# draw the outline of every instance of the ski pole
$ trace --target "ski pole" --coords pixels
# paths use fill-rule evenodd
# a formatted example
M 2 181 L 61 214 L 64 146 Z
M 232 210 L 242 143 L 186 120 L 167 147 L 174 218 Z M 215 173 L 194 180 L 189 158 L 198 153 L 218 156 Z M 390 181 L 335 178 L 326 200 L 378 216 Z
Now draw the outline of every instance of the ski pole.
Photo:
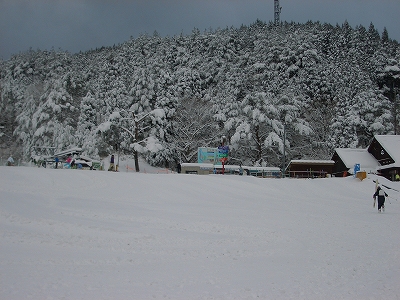
M 382 184 L 382 186 L 388 189 L 395 190 L 393 191 L 399 192 L 399 190 L 392 188 L 388 186 Z

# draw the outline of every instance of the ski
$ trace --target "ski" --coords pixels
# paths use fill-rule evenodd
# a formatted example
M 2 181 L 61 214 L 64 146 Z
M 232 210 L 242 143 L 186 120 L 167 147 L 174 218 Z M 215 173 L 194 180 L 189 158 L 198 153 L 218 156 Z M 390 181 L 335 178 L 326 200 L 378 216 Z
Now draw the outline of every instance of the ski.
M 399 190 L 392 188 L 383 184 L 379 184 L 382 186 L 388 189 L 394 190 L 395 191 L 400 192 Z M 378 184 L 380 182 L 373 180 L 374 183 Z

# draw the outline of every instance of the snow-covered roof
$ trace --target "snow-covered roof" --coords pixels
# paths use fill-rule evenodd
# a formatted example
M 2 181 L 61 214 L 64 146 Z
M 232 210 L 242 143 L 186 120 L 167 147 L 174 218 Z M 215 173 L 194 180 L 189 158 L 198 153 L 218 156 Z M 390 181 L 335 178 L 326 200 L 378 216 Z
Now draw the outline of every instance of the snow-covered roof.
M 90 162 L 100 162 L 100 161 L 92 159 L 92 158 L 86 156 L 82 156 L 82 155 L 78 158 L 81 160 L 82 160 Z
M 241 166 L 245 169 L 247 169 L 251 171 L 280 171 L 280 168 L 276 167 L 251 167 Z
M 76 147 L 75 147 L 61 151 L 57 153 L 55 153 L 55 156 L 61 156 L 74 154 L 83 152 L 82 151 L 82 148 Z
M 237 165 L 225 165 L 224 168 L 226 169 L 230 169 L 239 170 L 240 168 L 252 171 L 280 171 L 280 168 L 276 167 L 263 167 L 259 166 L 257 167 L 253 166 L 249 166 L 241 165 L 243 166 Z M 222 165 L 215 165 L 214 167 L 218 169 L 222 169 Z
M 385 67 L 384 72 L 389 73 L 387 72 L 392 72 L 396 73 L 400 72 L 400 68 L 396 65 L 392 65 L 394 66 L 389 66 Z
M 390 167 L 400 167 L 400 135 L 376 135 L 375 138 L 379 143 L 393 159 L 396 163 L 385 166 L 385 168 Z
M 291 160 L 290 164 L 333 164 L 336 163 L 332 160 Z
M 241 167 L 238 165 L 224 165 L 225 170 L 226 169 L 235 170 L 237 169 L 237 170 Z M 218 169 L 222 169 L 224 167 L 221 165 L 214 165 L 214 168 Z
M 222 165 L 216 165 L 208 163 L 182 163 L 181 166 L 184 167 L 196 167 L 216 169 L 222 169 L 223 167 Z M 243 170 L 244 169 L 258 171 L 280 171 L 280 168 L 276 167 L 260 167 L 246 166 L 242 165 Z M 224 169 L 231 170 L 238 170 L 240 169 L 240 165 L 224 165 Z
M 356 164 L 360 164 L 360 170 L 365 171 L 369 173 L 372 172 L 376 172 L 377 168 L 379 164 L 375 157 L 366 150 L 368 149 L 362 149 L 340 148 L 336 148 L 335 151 L 338 155 L 347 168 L 349 168 L 351 172 Z
M 205 163 L 182 163 L 181 166 L 184 167 L 194 167 L 209 168 L 213 169 L 214 167 L 214 165 L 213 164 Z

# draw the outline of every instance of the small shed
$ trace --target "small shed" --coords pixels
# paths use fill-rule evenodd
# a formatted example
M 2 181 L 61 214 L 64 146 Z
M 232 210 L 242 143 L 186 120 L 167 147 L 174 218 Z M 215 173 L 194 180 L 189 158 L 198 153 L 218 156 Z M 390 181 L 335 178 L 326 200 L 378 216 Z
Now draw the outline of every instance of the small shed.
M 214 165 L 209 163 L 182 163 L 181 166 L 181 173 L 186 174 L 192 174 L 207 175 L 213 172 L 214 168 Z
M 285 171 L 286 176 L 296 178 L 322 178 L 330 176 L 332 173 L 335 162 L 332 160 L 291 160 Z
M 261 178 L 280 178 L 281 176 L 281 172 L 280 168 L 274 167 L 245 167 L 247 166 L 243 167 L 243 168 L 246 174 L 249 175 Z

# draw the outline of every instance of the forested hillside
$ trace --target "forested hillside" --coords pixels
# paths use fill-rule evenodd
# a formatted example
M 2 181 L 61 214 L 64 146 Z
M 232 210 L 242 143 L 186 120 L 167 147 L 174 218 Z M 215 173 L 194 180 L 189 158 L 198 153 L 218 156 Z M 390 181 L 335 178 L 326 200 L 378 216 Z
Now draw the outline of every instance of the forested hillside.
M 285 23 L 279 26 L 257 20 L 253 25 L 200 32 L 197 28 L 188 36 L 161 37 L 155 32 L 152 36 L 144 35 L 116 46 L 75 54 L 59 51 L 30 50 L 1 62 L 0 137 L 2 157 L 13 154 L 27 160 L 42 147 L 55 147 L 57 151 L 73 146 L 81 146 L 87 155 L 102 158 L 118 149 L 128 155 L 140 154 L 154 165 L 170 166 L 179 161 L 192 162 L 197 160 L 197 148 L 201 146 L 219 147 L 222 136 L 226 136 L 231 151 L 229 163 L 254 165 L 281 166 L 284 148 L 286 159 L 330 159 L 335 147 L 365 147 L 374 134 L 399 134 L 399 101 L 396 95 L 400 86 L 400 48 L 398 42 L 390 39 L 386 30 L 381 34 L 372 26 L 351 28 L 347 22 L 342 25 L 334 25 L 311 22 L 305 24 Z

